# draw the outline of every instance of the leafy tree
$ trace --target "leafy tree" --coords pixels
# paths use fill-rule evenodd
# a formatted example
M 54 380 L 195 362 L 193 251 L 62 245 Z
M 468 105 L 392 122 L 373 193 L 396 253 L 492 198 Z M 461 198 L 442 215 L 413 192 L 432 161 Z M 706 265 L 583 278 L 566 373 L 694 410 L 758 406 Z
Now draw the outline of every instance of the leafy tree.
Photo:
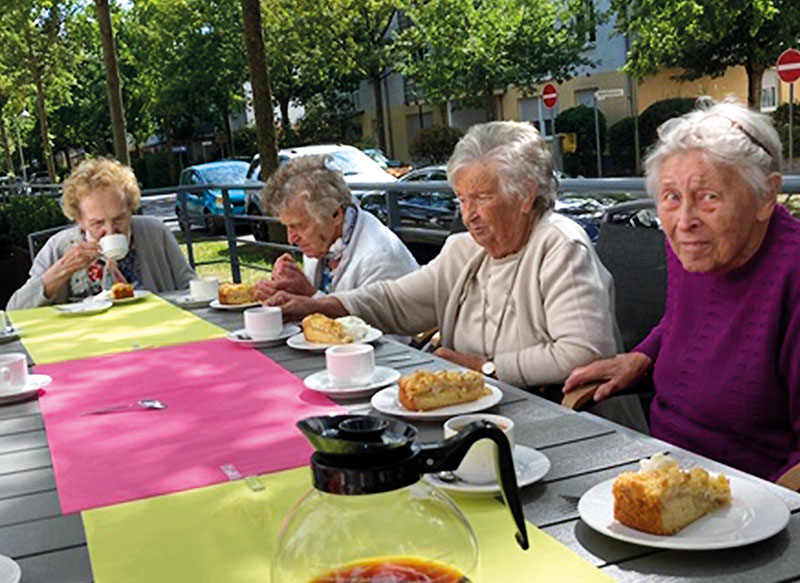
M 37 110 L 45 161 L 51 181 L 55 182 L 56 174 L 48 123 L 48 101 L 53 100 L 57 103 L 68 99 L 70 87 L 76 82 L 73 74 L 76 55 L 70 32 L 71 21 L 81 8 L 81 3 L 77 0 L 6 0 L 0 15 L 0 36 L 3 46 L 2 59 L 15 68 L 24 81 L 32 84 L 35 88 Z
M 647 150 L 658 138 L 657 131 L 659 126 L 669 119 L 680 116 L 693 110 L 696 102 L 694 98 L 671 98 L 655 102 L 646 108 L 639 116 L 639 126 L 641 147 L 643 152 Z
M 402 9 L 413 24 L 398 34 L 396 38 L 400 59 L 398 67 L 401 73 L 412 78 L 423 91 L 427 102 L 438 104 L 457 98 L 469 105 L 484 106 L 491 120 L 495 117 L 494 90 L 512 85 L 527 89 L 547 79 L 561 81 L 574 75 L 580 66 L 590 63 L 585 55 L 587 28 L 593 19 L 577 18 L 577 14 L 584 14 L 585 2 L 569 0 L 488 0 L 480 2 L 469 0 L 402 0 Z
M 755 108 L 760 101 L 761 81 L 764 70 L 774 65 L 780 53 L 795 43 L 800 36 L 800 3 L 796 0 L 611 0 L 611 11 L 615 14 L 619 33 L 632 35 L 634 41 L 624 70 L 639 78 L 657 73 L 663 67 L 679 67 L 684 70 L 675 77 L 678 79 L 693 80 L 704 76 L 719 77 L 730 67 L 743 65 L 748 75 L 748 104 Z

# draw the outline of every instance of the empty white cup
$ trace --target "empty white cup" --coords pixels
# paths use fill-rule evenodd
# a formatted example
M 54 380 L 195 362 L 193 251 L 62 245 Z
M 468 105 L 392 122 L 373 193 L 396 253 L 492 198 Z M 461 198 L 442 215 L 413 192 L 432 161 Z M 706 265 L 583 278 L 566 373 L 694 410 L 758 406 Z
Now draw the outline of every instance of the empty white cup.
M 341 388 L 363 386 L 369 384 L 374 375 L 375 368 L 374 353 L 374 347 L 369 344 L 348 344 L 328 347 L 325 352 L 327 373 L 332 386 Z
M 481 484 L 495 481 L 499 482 L 499 478 L 496 474 L 496 465 L 497 445 L 490 439 L 481 439 L 473 444 L 457 469 L 454 473 L 461 479 L 472 483 Z M 444 423 L 444 437 L 448 438 L 456 434 L 472 422 L 484 420 L 492 422 L 500 428 L 508 438 L 512 453 L 514 448 L 514 422 L 510 418 L 499 415 L 478 413 L 474 414 L 457 416 L 449 419 Z
M 103 256 L 109 259 L 118 260 L 124 258 L 128 251 L 128 239 L 126 235 L 122 234 L 112 234 L 101 238 L 99 242 Z
M 218 295 L 219 281 L 217 277 L 202 277 L 202 278 L 191 279 L 189 286 L 190 295 L 192 299 L 203 301 L 216 299 Z
M 246 332 L 253 340 L 262 340 L 274 338 L 280 334 L 283 328 L 282 311 L 280 307 L 259 307 L 248 309 L 244 311 L 244 324 Z
M 6 393 L 19 391 L 26 385 L 28 369 L 26 355 L 22 353 L 7 353 L 5 354 L 0 354 L 0 392 Z

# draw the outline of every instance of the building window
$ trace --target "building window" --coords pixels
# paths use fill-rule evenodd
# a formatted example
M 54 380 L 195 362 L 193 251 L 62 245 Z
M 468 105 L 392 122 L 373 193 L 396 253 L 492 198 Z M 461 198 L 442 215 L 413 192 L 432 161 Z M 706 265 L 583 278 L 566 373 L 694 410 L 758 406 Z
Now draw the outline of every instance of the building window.
M 433 116 L 432 112 L 418 112 L 420 113 L 408 114 L 406 117 L 406 122 L 407 138 L 410 143 L 419 133 L 421 129 L 433 126 Z
M 575 93 L 575 101 L 576 105 L 584 105 L 593 109 L 594 105 L 594 92 L 598 89 L 595 87 L 578 90 Z
M 771 112 L 777 110 L 777 88 L 774 86 L 769 86 L 767 87 L 762 87 L 761 92 L 760 108 L 762 112 Z
M 424 101 L 425 97 L 424 92 L 411 78 L 403 77 L 404 100 L 406 105 Z

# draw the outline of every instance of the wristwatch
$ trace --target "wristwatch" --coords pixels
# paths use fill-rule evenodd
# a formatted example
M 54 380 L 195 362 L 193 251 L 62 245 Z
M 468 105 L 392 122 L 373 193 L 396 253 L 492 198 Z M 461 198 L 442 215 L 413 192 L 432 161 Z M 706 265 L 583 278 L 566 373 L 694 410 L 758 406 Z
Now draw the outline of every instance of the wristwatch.
M 496 378 L 496 366 L 492 360 L 488 360 L 481 365 L 481 372 L 485 375 L 491 377 Z

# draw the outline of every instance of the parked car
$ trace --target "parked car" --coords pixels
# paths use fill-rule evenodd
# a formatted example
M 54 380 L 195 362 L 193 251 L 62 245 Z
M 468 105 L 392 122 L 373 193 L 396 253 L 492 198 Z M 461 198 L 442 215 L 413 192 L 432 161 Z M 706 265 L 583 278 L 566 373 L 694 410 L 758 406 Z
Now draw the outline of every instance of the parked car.
M 187 167 L 181 172 L 179 185 L 244 185 L 247 181 L 248 162 L 229 160 L 225 160 Z M 187 202 L 188 220 L 190 224 L 200 222 L 213 234 L 219 233 L 224 224 L 224 211 L 222 190 L 218 188 L 203 188 L 195 192 L 187 193 Z M 244 189 L 230 189 L 228 193 L 234 214 L 244 214 L 246 197 Z M 182 225 L 185 219 L 182 214 L 179 198 L 176 202 L 175 212 Z
M 398 193 L 398 202 L 401 224 L 412 226 L 431 226 L 445 229 L 449 229 L 455 215 L 457 206 L 454 194 L 450 190 L 434 191 L 424 191 L 404 191 Z M 421 168 L 404 175 L 399 179 L 397 183 L 406 183 L 440 181 L 447 182 L 446 166 L 441 165 Z M 388 218 L 386 204 L 385 192 L 373 192 L 363 196 L 361 200 L 361 207 L 373 213 L 386 224 Z
M 301 156 L 326 154 L 332 157 L 334 166 L 342 172 L 346 184 L 379 184 L 396 181 L 395 177 L 383 170 L 375 161 L 358 149 L 349 145 L 335 144 L 333 145 L 315 145 L 283 149 L 278 152 L 279 164 L 284 165 L 290 160 Z M 256 240 L 269 241 L 268 223 L 261 221 L 251 221 L 251 230 Z M 261 215 L 258 190 L 249 190 L 248 194 L 247 213 L 253 215 Z M 247 173 L 247 177 L 250 182 L 258 182 L 261 170 L 260 157 L 257 153 L 250 164 Z M 360 190 L 352 190 L 356 198 L 360 198 L 366 191 Z

